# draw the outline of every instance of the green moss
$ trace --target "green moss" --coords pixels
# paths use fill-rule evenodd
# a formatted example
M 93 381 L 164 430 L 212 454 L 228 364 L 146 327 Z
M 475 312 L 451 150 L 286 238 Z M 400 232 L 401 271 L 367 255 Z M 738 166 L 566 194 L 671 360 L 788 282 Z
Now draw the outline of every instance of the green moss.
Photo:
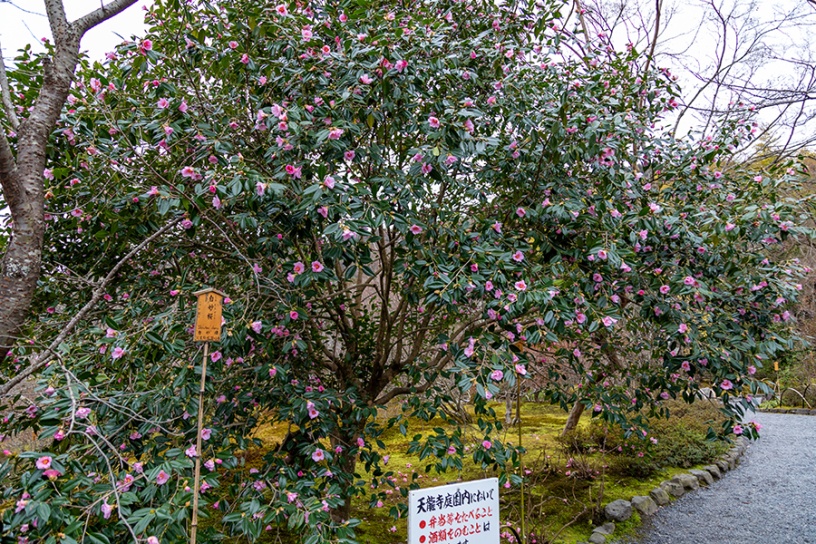
M 647 463 L 655 463 L 655 452 L 640 458 L 630 449 L 628 455 L 610 451 L 609 445 L 624 444 L 613 429 L 598 430 L 599 424 L 586 417 L 581 420 L 579 430 L 587 436 L 587 445 L 580 452 L 572 451 L 560 437 L 567 415 L 557 407 L 538 403 L 525 403 L 522 407 L 522 445 L 528 450 L 522 459 L 526 468 L 525 494 L 527 530 L 539 543 L 547 542 L 569 544 L 587 540 L 594 528 L 603 521 L 599 514 L 603 505 L 617 499 L 629 499 L 638 495 L 646 495 L 661 482 L 688 469 L 658 465 L 644 477 L 635 477 L 620 469 L 619 459 Z M 411 436 L 432 432 L 441 423 L 410 420 L 408 437 L 403 437 L 396 428 L 388 429 L 381 437 L 390 456 L 388 468 L 394 471 L 399 489 L 394 490 L 378 509 L 370 507 L 370 496 L 356 497 L 351 514 L 363 522 L 356 530 L 358 540 L 365 544 L 388 544 L 407 541 L 407 520 L 391 518 L 390 508 L 407 501 L 400 492 L 411 484 L 413 471 L 418 472 L 417 481 L 421 487 L 443 485 L 461 479 L 470 480 L 497 475 L 466 459 L 462 470 L 438 474 L 424 471 L 426 463 L 407 453 Z M 703 442 L 704 430 L 717 416 L 717 410 L 709 406 L 686 406 L 679 403 L 671 407 L 676 418 L 667 422 L 657 422 L 652 430 L 660 445 L 675 456 L 691 451 L 692 457 L 722 452 L 727 446 Z M 501 489 L 501 521 L 518 527 L 521 518 L 519 486 Z M 264 447 L 247 453 L 248 461 L 259 459 L 267 447 L 271 447 L 285 436 L 286 428 L 279 425 L 259 428 L 255 436 L 263 441 Z M 274 530 L 262 538 L 261 542 L 297 543 L 299 539 Z M 615 536 L 634 532 L 641 522 L 636 514 L 631 520 L 617 525 Z M 518 443 L 518 427 L 506 427 L 496 436 L 505 442 Z M 481 441 L 482 433 L 475 427 L 465 429 L 466 443 L 475 444 Z M 504 403 L 495 403 L 493 407 L 501 420 L 504 415 Z M 604 453 L 597 443 L 601 438 L 607 446 Z M 645 440 L 636 449 L 646 449 L 650 444 Z

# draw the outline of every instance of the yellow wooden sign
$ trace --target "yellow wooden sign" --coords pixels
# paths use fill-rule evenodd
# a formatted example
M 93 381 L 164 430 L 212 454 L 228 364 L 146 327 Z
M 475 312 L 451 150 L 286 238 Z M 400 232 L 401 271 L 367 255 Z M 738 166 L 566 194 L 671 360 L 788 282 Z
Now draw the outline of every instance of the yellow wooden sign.
M 197 298 L 197 308 L 195 328 L 194 341 L 201 342 L 220 341 L 221 337 L 222 309 L 222 302 L 225 297 L 220 291 L 210 288 L 193 293 Z

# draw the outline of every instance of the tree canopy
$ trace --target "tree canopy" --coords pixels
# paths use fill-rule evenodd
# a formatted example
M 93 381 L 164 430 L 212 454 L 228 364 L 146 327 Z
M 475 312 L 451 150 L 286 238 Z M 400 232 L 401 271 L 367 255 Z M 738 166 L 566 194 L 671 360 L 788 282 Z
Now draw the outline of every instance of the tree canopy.
M 61 532 L 73 539 L 182 541 L 190 513 L 192 458 L 205 459 L 203 506 L 219 521 L 207 527 L 209 538 L 238 532 L 256 538 L 271 524 L 305 532 L 308 542 L 355 539 L 347 508 L 353 495 L 367 496 L 373 505 L 394 486 L 380 434 L 392 426 L 407 434 L 408 417 L 442 421 L 411 444 L 430 468 L 461 468 L 468 440 L 444 408 L 449 397 L 463 395 L 472 403 L 483 436 L 472 450 L 472 462 L 499 470 L 501 481 L 517 482 L 518 445 L 498 439 L 501 426 L 489 401 L 504 388 L 537 373 L 550 400 L 565 406 L 577 401 L 631 433 L 647 434 L 646 414 L 667 416 L 662 400 L 682 397 L 691 402 L 702 385 L 711 385 L 731 418 L 718 433 L 756 435 L 753 425 L 734 426 L 762 386 L 751 375 L 792 343 L 785 306 L 795 300 L 803 267 L 773 249 L 787 237 L 803 234 L 796 202 L 780 194 L 797 179 L 794 170 L 756 172 L 720 167 L 755 131 L 746 107 L 731 113 L 715 132 L 677 141 L 660 121 L 677 106 L 678 91 L 666 69 L 640 70 L 641 52 L 563 29 L 562 4 L 553 1 L 500 6 L 483 1 L 386 3 L 346 1 L 287 4 L 159 0 L 148 11 L 149 34 L 110 53 L 105 63 L 83 64 L 48 150 L 46 263 L 27 343 L 15 346 L 9 378 L 50 345 L 54 357 L 40 376 L 42 397 L 25 412 L 6 418 L 1 430 L 36 429 L 49 448 L 3 460 L 0 476 L 15 475 L 5 494 L 18 502 L 2 514 L 7 528 L 46 540 Z M 208 285 L 226 292 L 225 335 L 209 355 L 204 451 L 195 451 L 199 353 L 192 341 L 193 293 Z M 287 429 L 286 439 L 250 468 L 245 453 L 261 443 L 254 433 L 265 424 Z M 11 78 L 28 105 L 34 95 L 23 74 L 36 73 L 42 59 L 25 52 Z M 384 408 L 396 405 L 402 410 L 389 419 Z

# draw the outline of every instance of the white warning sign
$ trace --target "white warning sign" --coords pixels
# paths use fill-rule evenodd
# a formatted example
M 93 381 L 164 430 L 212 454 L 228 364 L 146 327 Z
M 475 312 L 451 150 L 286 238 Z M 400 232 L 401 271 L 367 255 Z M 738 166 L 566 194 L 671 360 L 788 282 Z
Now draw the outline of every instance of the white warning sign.
M 408 544 L 499 544 L 500 536 L 498 478 L 485 479 L 411 491 L 409 495 Z

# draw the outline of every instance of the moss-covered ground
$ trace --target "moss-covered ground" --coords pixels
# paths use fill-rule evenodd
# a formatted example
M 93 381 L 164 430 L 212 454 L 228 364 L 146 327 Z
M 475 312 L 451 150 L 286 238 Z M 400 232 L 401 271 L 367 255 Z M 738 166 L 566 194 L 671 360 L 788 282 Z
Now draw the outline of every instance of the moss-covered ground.
M 615 499 L 646 495 L 661 482 L 693 466 L 702 466 L 728 445 L 704 442 L 705 431 L 716 416 L 716 409 L 695 404 L 693 409 L 678 403 L 677 417 L 656 427 L 651 435 L 660 445 L 656 446 L 648 440 L 621 440 L 619 430 L 605 429 L 584 415 L 574 440 L 566 441 L 559 438 L 567 417 L 560 408 L 541 403 L 525 403 L 522 407 L 522 445 L 527 451 L 523 459 L 525 475 L 525 528 L 530 544 L 559 543 L 569 544 L 587 540 L 596 524 L 603 522 L 598 515 L 600 507 Z M 424 471 L 425 464 L 415 455 L 407 453 L 411 437 L 440 424 L 412 421 L 408 438 L 395 430 L 386 432 L 382 437 L 390 457 L 389 466 L 396 474 L 396 485 L 408 488 L 413 471 L 419 472 L 418 483 L 423 487 L 441 485 L 459 480 L 470 480 L 499 475 L 466 459 L 463 470 L 438 474 Z M 396 489 L 379 508 L 371 508 L 367 499 L 359 498 L 353 505 L 352 516 L 362 520 L 356 532 L 359 541 L 366 544 L 387 544 L 407 542 L 407 521 L 390 517 L 391 507 L 407 500 Z M 521 530 L 521 488 L 514 485 L 501 489 L 501 522 Z M 271 446 L 283 436 L 284 429 L 267 427 L 258 429 L 258 437 Z M 262 541 L 288 543 L 298 540 L 273 530 Z M 636 514 L 631 521 L 618 525 L 616 535 L 631 532 L 638 526 L 639 520 Z M 518 443 L 518 426 L 504 428 L 502 441 Z M 511 531 L 503 530 L 503 542 L 515 542 Z M 482 440 L 474 427 L 471 439 L 474 445 Z M 493 407 L 500 416 L 504 414 L 504 404 L 498 403 Z M 686 467 L 668 466 L 666 460 Z

